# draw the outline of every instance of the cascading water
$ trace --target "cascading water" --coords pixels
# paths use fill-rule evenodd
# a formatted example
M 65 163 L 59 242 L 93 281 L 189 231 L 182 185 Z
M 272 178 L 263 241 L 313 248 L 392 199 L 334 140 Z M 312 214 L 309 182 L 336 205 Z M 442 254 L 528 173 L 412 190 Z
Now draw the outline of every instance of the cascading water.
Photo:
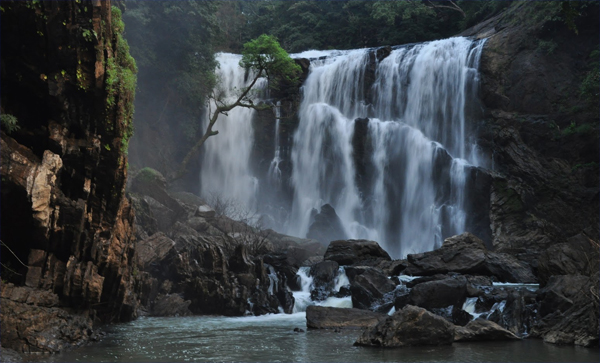
M 395 258 L 430 250 L 439 246 L 445 237 L 465 231 L 467 218 L 466 199 L 466 171 L 481 164 L 470 121 L 477 104 L 478 62 L 484 42 L 458 37 L 433 42 L 397 47 L 386 57 L 378 61 L 373 50 L 364 49 L 345 51 L 309 51 L 294 56 L 312 58 L 309 74 L 303 86 L 303 96 L 298 113 L 299 123 L 294 135 L 291 150 L 291 179 L 285 182 L 292 194 L 289 215 L 284 221 L 272 215 L 275 224 L 271 227 L 288 234 L 301 237 L 306 236 L 316 210 L 326 203 L 332 205 L 340 219 L 346 236 L 376 240 Z M 257 200 L 258 179 L 253 176 L 249 166 L 253 135 L 251 124 L 253 109 L 237 108 L 217 122 L 218 139 L 208 141 L 205 149 L 201 179 L 203 195 L 217 191 L 252 207 Z M 221 65 L 218 71 L 224 90 L 240 89 L 245 86 L 244 72 L 238 65 L 240 55 L 221 54 L 217 57 Z M 275 152 L 266 176 L 259 182 L 271 186 L 260 189 L 268 201 L 279 197 L 281 179 L 279 130 L 275 130 Z M 276 107 L 275 129 L 279 129 L 280 109 Z M 355 149 L 358 145 L 364 149 L 360 152 Z
M 317 209 L 324 203 L 332 204 L 339 216 L 347 234 L 352 238 L 366 238 L 378 240 L 393 257 L 431 250 L 442 243 L 443 237 L 463 232 L 465 228 L 464 192 L 465 182 L 465 165 L 477 165 L 479 161 L 475 144 L 468 139 L 471 133 L 467 121 L 468 100 L 475 96 L 478 62 L 483 42 L 476 42 L 463 38 L 452 38 L 394 49 L 391 54 L 376 64 L 375 79 L 369 91 L 365 78 L 369 55 L 367 49 L 338 53 L 311 62 L 311 71 L 304 85 L 304 97 L 299 111 L 300 123 L 295 135 L 292 154 L 294 196 L 291 218 L 288 223 L 288 233 L 303 236 L 309 228 L 312 208 Z M 353 141 L 357 136 L 362 137 L 372 151 L 369 163 L 372 175 L 361 189 L 357 183 Z M 356 119 L 370 117 L 367 134 L 354 136 Z
M 227 115 L 220 114 L 214 128 L 219 131 L 218 136 L 210 138 L 204 144 L 204 152 L 202 158 L 202 167 L 204 171 L 200 176 L 201 189 L 200 194 L 206 198 L 219 197 L 238 204 L 247 208 L 254 208 L 256 191 L 258 187 L 258 180 L 252 173 L 250 169 L 250 157 L 254 139 L 254 134 L 251 122 L 255 112 L 252 108 L 237 107 L 229 111 Z M 252 73 L 245 79 L 245 70 L 239 66 L 240 55 L 225 53 L 218 53 L 216 58 L 220 65 L 216 70 L 218 87 L 214 93 L 220 96 L 220 101 L 227 103 L 233 103 L 242 89 L 248 86 L 252 79 Z M 264 89 L 266 85 L 266 79 L 260 79 L 255 86 L 256 90 Z M 212 100 L 208 112 L 217 108 Z M 207 120 L 212 115 L 208 115 Z
M 275 108 L 275 122 L 276 120 L 275 129 L 274 156 L 271 162 L 268 173 L 268 177 L 270 184 L 275 186 L 279 186 L 281 182 L 281 171 L 279 167 L 279 163 L 281 162 L 280 151 L 279 130 L 280 126 L 281 108 L 281 101 L 277 101 Z

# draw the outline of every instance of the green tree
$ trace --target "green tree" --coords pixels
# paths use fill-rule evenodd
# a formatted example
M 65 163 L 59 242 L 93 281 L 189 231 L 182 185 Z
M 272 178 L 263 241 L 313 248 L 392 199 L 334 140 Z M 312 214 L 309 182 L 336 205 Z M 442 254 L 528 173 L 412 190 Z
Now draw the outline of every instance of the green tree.
M 244 44 L 240 66 L 249 71 L 254 75 L 248 87 L 242 89 L 234 102 L 227 103 L 221 99 L 214 98 L 216 108 L 210 112 L 210 118 L 207 127 L 202 136 L 194 145 L 184 158 L 179 169 L 170 179 L 175 180 L 183 176 L 192 157 L 195 157 L 204 143 L 209 137 L 217 135 L 218 131 L 212 129 L 218 119 L 219 115 L 224 114 L 236 107 L 244 107 L 260 110 L 271 106 L 254 104 L 250 92 L 257 82 L 262 77 L 266 77 L 269 83 L 269 87 L 277 87 L 278 83 L 282 82 L 287 83 L 297 83 L 301 69 L 281 46 L 274 36 L 264 34 Z

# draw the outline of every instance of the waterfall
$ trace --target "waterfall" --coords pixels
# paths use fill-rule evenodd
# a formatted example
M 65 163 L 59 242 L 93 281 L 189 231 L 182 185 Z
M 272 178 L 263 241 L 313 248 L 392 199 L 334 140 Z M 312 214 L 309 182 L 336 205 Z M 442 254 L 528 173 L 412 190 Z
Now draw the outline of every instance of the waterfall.
M 258 180 L 250 169 L 250 157 L 254 139 L 254 134 L 251 122 L 255 112 L 252 108 L 236 107 L 226 114 L 220 114 L 213 130 L 219 130 L 218 135 L 208 139 L 203 146 L 204 150 L 201 162 L 202 171 L 200 175 L 201 196 L 210 200 L 214 197 L 218 197 L 229 203 L 235 203 L 238 207 L 254 209 L 256 191 L 258 187 Z M 233 103 L 242 89 L 248 86 L 252 79 L 252 73 L 246 79 L 244 69 L 239 66 L 240 55 L 225 53 L 220 53 L 215 56 L 220 65 L 216 70 L 218 88 L 214 89 L 214 94 L 219 96 L 221 102 Z M 216 108 L 215 102 L 211 101 L 203 127 L 205 129 L 210 117 L 209 113 Z M 256 90 L 264 89 L 266 85 L 266 79 L 260 79 L 255 86 Z
M 281 182 L 281 171 L 279 167 L 279 163 L 281 162 L 280 151 L 280 144 L 279 135 L 281 111 L 281 101 L 277 101 L 275 108 L 275 117 L 276 125 L 275 123 L 274 152 L 274 156 L 271 162 L 268 172 L 268 177 L 270 184 L 275 186 L 279 186 Z
M 295 236 L 305 237 L 316 213 L 326 202 L 334 207 L 347 237 L 377 240 L 394 259 L 440 247 L 444 238 L 467 230 L 467 173 L 484 160 L 479 154 L 472 125 L 477 117 L 478 64 L 484 42 L 458 37 L 438 41 L 394 47 L 386 57 L 378 59 L 374 50 L 364 49 L 341 51 L 310 51 L 292 56 L 311 58 L 309 73 L 302 88 L 302 98 L 298 113 L 298 126 L 294 132 L 289 159 L 291 175 L 283 187 L 279 133 L 280 123 L 280 102 L 275 108 L 275 142 L 273 160 L 256 160 L 254 165 L 269 165 L 263 177 L 254 177 L 249 158 L 253 144 L 252 118 L 255 111 L 244 108 L 235 108 L 217 121 L 218 136 L 207 141 L 202 160 L 201 191 L 203 196 L 212 192 L 223 193 L 249 206 L 262 207 L 256 196 L 259 189 L 263 200 L 281 200 L 283 191 L 289 194 L 289 213 L 269 212 L 273 229 Z M 244 72 L 238 65 L 241 56 L 221 53 L 217 58 L 220 64 L 217 72 L 225 95 L 233 97 L 232 90 L 246 87 Z
M 287 233 L 304 237 L 310 225 L 311 211 L 328 202 L 334 207 L 341 220 L 347 236 L 377 240 L 394 257 L 431 250 L 439 246 L 445 237 L 465 231 L 465 165 L 478 165 L 479 159 L 468 121 L 469 101 L 476 96 L 477 68 L 483 42 L 459 37 L 397 48 L 380 62 L 376 60 L 373 85 L 366 84 L 369 59 L 368 49 L 334 53 L 312 61 L 309 75 L 303 87 L 303 99 L 299 113 L 300 123 L 295 134 L 292 153 L 294 197 Z M 370 159 L 365 161 L 370 167 L 371 174 L 362 187 L 357 184 L 357 162 L 354 157 L 353 140 L 360 136 L 372 151 Z M 357 118 L 370 117 L 366 135 L 355 135 Z

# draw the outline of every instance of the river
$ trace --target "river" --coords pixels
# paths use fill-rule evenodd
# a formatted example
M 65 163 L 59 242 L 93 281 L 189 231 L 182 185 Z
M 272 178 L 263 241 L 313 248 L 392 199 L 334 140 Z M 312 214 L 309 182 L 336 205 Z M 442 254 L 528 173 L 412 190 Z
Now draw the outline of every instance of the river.
M 106 331 L 107 335 L 101 341 L 71 351 L 51 356 L 27 356 L 30 362 L 219 362 L 228 361 L 251 362 L 393 362 L 551 362 L 598 362 L 600 358 L 598 350 L 573 346 L 558 346 L 531 339 L 513 342 L 501 342 L 455 343 L 451 346 L 440 346 L 387 349 L 352 346 L 360 330 L 343 330 L 339 333 L 329 330 L 306 330 L 305 312 L 300 313 L 244 317 L 218 317 L 202 316 L 158 318 L 141 318 L 133 322 L 109 326 Z M 305 332 L 294 332 L 294 328 L 302 328 Z

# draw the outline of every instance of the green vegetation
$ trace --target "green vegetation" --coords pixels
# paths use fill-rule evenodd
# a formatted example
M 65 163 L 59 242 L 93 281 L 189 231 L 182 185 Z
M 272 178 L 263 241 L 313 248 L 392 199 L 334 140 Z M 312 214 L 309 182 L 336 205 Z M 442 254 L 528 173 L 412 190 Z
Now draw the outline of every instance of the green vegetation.
M 121 152 L 126 153 L 128 148 L 128 143 L 133 134 L 133 128 L 134 100 L 137 81 L 137 66 L 135 60 L 130 54 L 128 42 L 123 37 L 125 26 L 121 16 L 121 11 L 113 5 L 112 10 L 112 26 L 115 48 L 115 53 L 113 57 L 107 59 L 106 64 L 106 76 L 105 80 L 107 96 L 106 103 L 108 109 L 116 108 L 117 119 L 121 121 L 123 130 Z
M 207 128 L 202 136 L 194 145 L 184 158 L 179 168 L 171 179 L 174 180 L 183 176 L 187 170 L 187 166 L 191 159 L 197 154 L 204 143 L 209 137 L 217 135 L 218 131 L 212 130 L 220 114 L 225 114 L 236 107 L 243 107 L 257 109 L 263 109 L 271 107 L 266 105 L 255 105 L 250 96 L 253 87 L 260 78 L 266 76 L 270 84 L 274 85 L 273 80 L 294 83 L 298 81 L 298 77 L 301 69 L 290 57 L 286 51 L 282 49 L 276 38 L 272 36 L 263 34 L 257 38 L 245 44 L 240 65 L 248 71 L 253 71 L 252 80 L 246 88 L 241 90 L 235 102 L 229 103 L 224 103 L 227 101 L 220 99 L 215 99 L 216 108 L 211 113 Z
M 593 124 L 586 123 L 579 125 L 578 126 L 575 122 L 571 122 L 571 124 L 566 128 L 561 131 L 561 136 L 568 136 L 576 134 L 583 134 L 590 133 L 595 131 L 595 128 Z
M 156 170 L 149 167 L 143 167 L 139 172 L 135 178 L 145 183 L 151 183 L 156 181 L 160 181 L 163 178 L 161 173 Z
M 7 134 L 10 134 L 20 129 L 17 118 L 15 116 L 8 114 L 1 114 L 0 117 L 0 122 L 2 127 Z
M 554 53 L 558 46 L 558 44 L 553 40 L 549 40 L 547 41 L 543 40 L 539 40 L 538 45 L 538 50 L 543 53 L 547 55 L 550 55 Z
M 599 61 L 600 53 L 599 49 L 594 49 L 590 54 L 588 58 L 588 66 L 589 70 L 586 74 L 580 86 L 580 94 L 583 99 L 587 103 L 591 105 L 597 106 L 598 101 L 598 97 L 600 94 L 599 86 L 600 84 L 600 65 Z

